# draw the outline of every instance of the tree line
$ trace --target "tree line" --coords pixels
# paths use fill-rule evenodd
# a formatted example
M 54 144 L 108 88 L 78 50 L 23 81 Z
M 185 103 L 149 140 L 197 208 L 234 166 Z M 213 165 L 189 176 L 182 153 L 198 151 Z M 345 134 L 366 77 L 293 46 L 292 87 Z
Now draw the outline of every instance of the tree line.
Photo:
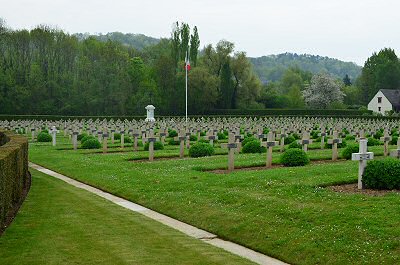
M 0 113 L 9 114 L 107 115 L 140 115 L 144 113 L 144 107 L 149 104 L 156 105 L 156 113 L 166 115 L 182 115 L 185 110 L 185 57 L 189 57 L 192 68 L 189 72 L 188 105 L 190 114 L 206 114 L 215 109 L 307 108 L 345 108 L 364 105 L 380 88 L 400 88 L 400 71 L 399 60 L 393 50 L 385 49 L 368 59 L 359 78 L 351 81 L 349 77 L 339 80 L 323 73 L 314 75 L 297 67 L 289 67 L 278 81 L 263 84 L 254 71 L 251 63 L 244 52 L 236 51 L 233 42 L 222 40 L 215 45 L 206 45 L 200 51 L 200 39 L 197 27 L 192 28 L 186 23 L 175 23 L 170 38 L 162 39 L 153 45 L 147 46 L 139 50 L 116 41 L 100 39 L 91 36 L 83 38 L 45 25 L 39 26 L 31 30 L 12 30 L 0 19 Z M 312 96 L 320 93 L 320 99 Z

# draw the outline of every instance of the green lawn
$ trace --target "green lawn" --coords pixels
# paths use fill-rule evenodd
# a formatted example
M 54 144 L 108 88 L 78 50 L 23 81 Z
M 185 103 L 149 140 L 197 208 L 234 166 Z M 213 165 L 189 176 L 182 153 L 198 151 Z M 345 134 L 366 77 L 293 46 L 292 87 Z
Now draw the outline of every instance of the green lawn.
M 278 168 L 270 170 L 250 171 L 240 171 L 223 175 L 200 171 L 206 169 L 227 168 L 227 157 L 223 155 L 204 158 L 176 160 L 160 160 L 153 163 L 129 160 L 147 157 L 147 152 L 103 154 L 86 154 L 88 150 L 62 151 L 45 144 L 32 144 L 30 148 L 30 160 L 84 182 L 105 190 L 216 234 L 221 237 L 241 244 L 290 263 L 301 264 L 400 264 L 400 194 L 392 193 L 378 197 L 359 194 L 341 194 L 322 187 L 330 184 L 341 183 L 355 183 L 357 179 L 358 162 L 347 161 L 325 164 L 314 164 L 299 168 Z M 240 154 L 235 157 L 235 164 L 239 166 L 261 165 L 265 163 L 265 154 Z M 310 159 L 331 159 L 331 150 L 309 150 Z M 162 151 L 156 151 L 156 157 L 173 153 L 178 154 L 178 148 Z M 383 146 L 369 148 L 378 155 L 383 153 Z M 275 151 L 273 161 L 278 164 L 280 154 Z
M 32 187 L 27 198 L 13 223 L 0 238 L 0 264 L 90 264 L 237 264 L 253 264 L 245 260 L 195 239 L 189 237 L 179 232 L 141 215 L 125 209 L 88 192 L 71 186 L 63 182 L 31 169 L 32 177 Z

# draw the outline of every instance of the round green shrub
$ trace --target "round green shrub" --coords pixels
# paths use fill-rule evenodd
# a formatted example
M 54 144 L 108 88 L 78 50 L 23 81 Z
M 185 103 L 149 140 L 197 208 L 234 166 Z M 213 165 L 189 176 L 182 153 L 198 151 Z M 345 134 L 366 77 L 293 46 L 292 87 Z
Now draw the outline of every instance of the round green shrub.
M 368 162 L 363 175 L 363 182 L 367 188 L 378 189 L 390 189 L 388 190 L 396 189 L 400 189 L 400 160 L 392 158 L 387 158 L 382 160 L 373 160 Z
M 92 135 L 88 135 L 86 136 L 81 139 L 81 144 L 82 144 L 88 140 L 93 139 L 97 139 Z
M 170 130 L 168 134 L 168 137 L 173 137 L 171 138 L 176 137 L 178 136 L 178 133 L 174 130 Z
M 200 136 L 206 136 L 206 133 L 202 131 L 201 133 L 200 131 Z
M 291 135 L 296 139 L 294 140 L 299 140 L 300 138 L 300 136 L 298 134 L 294 133 Z
M 312 139 L 316 139 L 320 136 L 317 135 L 321 132 L 317 130 L 313 130 L 315 131 L 312 131 L 311 136 Z
M 257 139 L 252 136 L 250 137 L 245 137 L 245 138 L 242 142 L 242 146 L 246 145 L 248 142 L 255 141 L 259 141 Z
M 209 144 L 205 143 L 199 143 L 199 142 L 192 145 L 189 150 L 189 156 L 192 157 L 197 157 L 212 156 L 214 153 L 214 147 Z
M 97 140 L 99 139 L 97 139 L 93 137 L 94 138 L 87 139 L 86 141 L 82 142 L 81 143 L 81 147 L 84 149 L 97 149 L 101 147 L 101 145 L 99 141 Z
M 160 142 L 154 142 L 154 150 L 162 150 L 164 149 L 164 145 Z M 147 142 L 144 146 L 144 150 L 147 151 L 149 150 L 149 142 Z
M 268 134 L 269 133 L 269 129 L 268 128 L 264 128 L 263 130 L 263 134 Z
M 293 140 L 293 142 L 289 144 L 288 149 L 302 149 L 302 145 L 295 140 L 294 142 Z
M 292 135 L 290 135 L 284 138 L 284 144 L 286 145 L 290 144 L 296 140 Z
M 124 136 L 124 143 L 132 143 L 133 141 L 130 137 Z
M 310 161 L 306 153 L 302 150 L 295 148 L 291 149 L 289 149 L 285 151 L 282 155 L 280 159 L 280 162 L 285 166 L 291 167 L 307 165 Z
M 355 140 L 355 136 L 353 135 L 346 135 L 345 140 L 351 141 L 349 140 Z
M 220 133 L 217 133 L 218 140 L 222 140 L 227 139 L 227 137 L 224 133 L 218 132 Z
M 376 146 L 381 145 L 381 142 L 378 140 L 372 137 L 369 137 L 368 139 L 367 146 Z
M 52 140 L 52 136 L 47 132 L 43 131 L 39 133 L 37 137 L 37 141 L 40 142 L 51 142 Z
M 121 138 L 121 134 L 119 133 L 114 133 L 114 140 L 120 140 Z
M 348 160 L 351 159 L 352 155 L 352 153 L 358 153 L 359 149 L 359 146 L 356 144 L 349 144 L 347 147 L 342 150 L 341 154 L 343 158 Z
M 373 136 L 374 138 L 378 140 L 382 137 L 383 137 L 383 132 L 380 130 L 376 132 Z
M 196 135 L 190 135 L 190 136 L 189 140 L 192 141 L 197 141 L 197 139 L 198 139 Z
M 79 141 L 83 140 L 81 139 L 85 137 L 88 136 L 86 133 L 81 133 L 83 134 L 79 134 L 77 137 L 77 140 Z
M 390 142 L 391 145 L 397 145 L 398 137 L 399 136 L 392 136 L 392 138 Z
M 252 140 L 254 141 L 250 141 L 245 144 L 242 149 L 242 153 L 261 153 L 266 151 L 266 148 L 261 146 L 260 141 L 256 140 Z
M 168 140 L 168 145 L 180 145 L 180 141 L 179 140 L 175 140 L 172 138 Z

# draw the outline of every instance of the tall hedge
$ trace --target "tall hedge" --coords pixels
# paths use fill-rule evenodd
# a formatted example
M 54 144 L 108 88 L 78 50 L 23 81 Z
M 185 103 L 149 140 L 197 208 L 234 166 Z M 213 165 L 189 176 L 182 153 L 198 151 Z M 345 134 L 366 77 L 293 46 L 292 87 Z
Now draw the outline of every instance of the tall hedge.
M 28 141 L 25 137 L 6 132 L 0 130 L 0 232 L 4 227 L 8 211 L 10 210 L 13 205 L 21 201 L 23 191 L 27 184 L 29 176 L 28 169 Z

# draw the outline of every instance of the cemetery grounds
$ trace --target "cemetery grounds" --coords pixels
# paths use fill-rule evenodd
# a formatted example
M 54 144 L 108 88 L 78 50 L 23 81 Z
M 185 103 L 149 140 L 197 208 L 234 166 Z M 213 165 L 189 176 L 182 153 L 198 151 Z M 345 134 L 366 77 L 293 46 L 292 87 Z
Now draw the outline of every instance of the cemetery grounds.
M 133 151 L 132 143 L 125 143 L 122 149 L 118 140 L 113 144 L 108 139 L 108 149 L 105 155 L 101 149 L 87 150 L 81 149 L 73 150 L 70 136 L 64 136 L 62 131 L 57 134 L 57 144 L 31 142 L 29 148 L 30 161 L 75 179 L 215 234 L 220 238 L 231 241 L 291 264 L 400 264 L 400 195 L 397 191 L 381 193 L 334 191 L 331 186 L 357 183 L 358 161 L 342 160 L 340 147 L 338 161 L 332 162 L 332 149 L 320 149 L 320 142 L 310 143 L 307 153 L 312 163 L 302 167 L 284 167 L 280 165 L 280 146 L 273 147 L 272 168 L 265 168 L 266 153 L 244 154 L 235 153 L 235 171 L 227 173 L 227 150 L 220 146 L 228 140 L 218 140 L 215 144 L 216 151 L 213 156 L 190 158 L 185 147 L 185 158 L 179 159 L 179 145 L 165 145 L 164 150 L 155 150 L 154 161 L 148 162 L 149 153 L 140 146 L 138 151 Z M 86 218 L 81 222 L 97 222 L 99 218 L 123 234 L 117 226 L 121 224 L 116 221 L 125 218 L 119 209 L 113 209 L 92 219 Z M 37 196 L 53 196 L 54 189 L 46 189 L 45 182 L 55 182 L 55 180 L 44 180 L 40 173 L 34 172 L 33 182 L 41 183 L 42 194 Z M 383 145 L 368 147 L 368 151 L 374 152 L 376 159 L 383 159 Z M 63 200 L 78 204 L 72 191 Z M 232 260 L 229 264 L 247 262 L 226 256 Z M 125 224 L 125 229 L 136 229 Z M 156 244 L 150 240 L 144 241 L 149 244 Z M 84 210 L 95 214 L 88 207 Z M 389 149 L 397 149 L 392 144 Z M 350 144 L 356 140 L 347 140 Z M 167 136 L 166 143 L 170 140 Z

